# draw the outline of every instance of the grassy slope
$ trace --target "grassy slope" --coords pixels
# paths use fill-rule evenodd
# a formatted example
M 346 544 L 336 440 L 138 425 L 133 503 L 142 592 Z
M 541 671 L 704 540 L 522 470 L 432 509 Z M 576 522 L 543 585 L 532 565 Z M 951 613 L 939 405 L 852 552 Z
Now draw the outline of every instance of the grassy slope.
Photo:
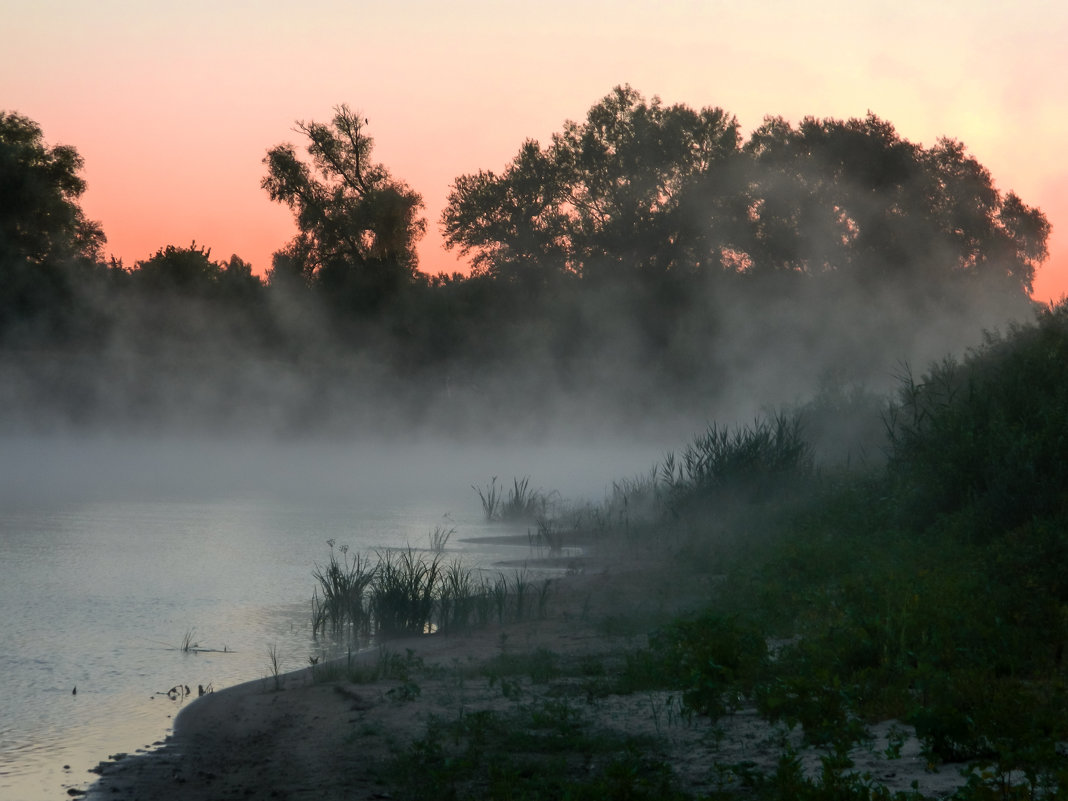
M 588 704 L 534 693 L 509 709 L 431 722 L 425 737 L 397 751 L 397 792 L 415 797 L 636 798 L 690 797 L 673 778 L 679 767 L 648 738 L 591 728 L 588 713 L 598 698 L 644 695 L 662 705 L 653 716 L 718 718 L 748 707 L 792 733 L 774 770 L 754 774 L 740 763 L 730 769 L 745 781 L 716 785 L 708 797 L 873 799 L 918 797 L 852 773 L 851 749 L 868 738 L 868 725 L 893 718 L 913 726 L 929 763 L 968 761 L 971 779 L 956 795 L 964 799 L 1058 797 L 1068 794 L 1068 775 L 1063 744 L 1068 738 L 1064 652 L 1068 623 L 1068 307 L 1043 311 L 1036 323 L 993 338 L 961 363 L 945 361 L 919 380 L 908 377 L 886 415 L 888 460 L 877 466 L 817 470 L 798 421 L 832 419 L 839 411 L 810 406 L 799 418 L 776 418 L 733 431 L 713 427 L 649 476 L 622 482 L 604 509 L 580 510 L 555 524 L 560 531 L 596 528 L 606 550 L 644 549 L 647 569 L 678 577 L 678 584 L 704 583 L 704 598 L 688 616 L 644 623 L 648 638 L 596 663 L 588 659 L 568 666 L 548 651 L 525 655 L 517 664 L 488 667 L 502 695 L 537 685 L 577 686 Z M 821 770 L 802 770 L 798 749 L 803 743 L 821 748 Z M 643 625 L 624 615 L 604 620 L 606 634 L 614 626 Z

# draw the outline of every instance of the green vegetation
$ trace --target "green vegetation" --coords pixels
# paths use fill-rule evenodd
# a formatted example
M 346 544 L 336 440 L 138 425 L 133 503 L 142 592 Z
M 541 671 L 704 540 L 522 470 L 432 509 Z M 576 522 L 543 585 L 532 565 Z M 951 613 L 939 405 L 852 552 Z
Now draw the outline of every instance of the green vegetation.
M 665 686 L 681 690 L 687 707 L 712 718 L 726 713 L 732 700 L 743 697 L 769 719 L 801 727 L 807 742 L 841 747 L 864 738 L 864 724 L 895 717 L 914 726 L 931 761 L 971 761 L 975 775 L 961 798 L 1061 797 L 1068 775 L 1062 744 L 1068 740 L 1068 699 L 1064 655 L 1068 626 L 1068 475 L 1068 420 L 1065 416 L 1068 361 L 1068 304 L 1041 311 L 1035 323 L 994 337 L 963 361 L 938 363 L 920 381 L 907 376 L 885 415 L 890 455 L 885 468 L 813 472 L 807 458 L 789 459 L 784 470 L 750 470 L 752 443 L 772 442 L 767 433 L 784 430 L 782 419 L 727 435 L 722 429 L 697 439 L 680 468 L 660 471 L 692 536 L 679 567 L 723 574 L 704 612 L 662 628 L 651 636 L 648 654 Z M 757 491 L 731 495 L 762 521 L 759 535 L 749 530 L 718 532 L 708 527 L 708 510 L 725 504 L 717 482 L 698 482 L 697 455 L 710 452 L 736 467 L 741 485 Z M 770 495 L 760 490 L 770 474 L 806 491 Z
M 874 749 L 871 726 L 888 720 L 880 754 L 896 761 L 914 731 L 926 764 L 957 763 L 963 775 L 955 799 L 1064 799 L 1068 782 L 1068 685 L 1064 653 L 1068 635 L 1068 494 L 1063 490 L 1068 428 L 1063 394 L 1068 383 L 1068 303 L 1041 311 L 1034 323 L 994 336 L 960 362 L 939 363 L 920 379 L 904 377 L 899 394 L 884 409 L 886 461 L 818 468 L 805 441 L 800 421 L 814 418 L 812 405 L 733 430 L 712 426 L 677 457 L 669 456 L 647 477 L 621 482 L 601 509 L 583 515 L 605 521 L 598 547 L 632 552 L 647 536 L 652 554 L 671 543 L 663 568 L 676 581 L 715 576 L 694 611 L 647 625 L 645 644 L 574 660 L 543 648 L 522 652 L 503 648 L 478 673 L 510 706 L 479 709 L 461 704 L 459 717 L 432 719 L 425 735 L 398 751 L 394 786 L 410 797 L 431 788 L 434 797 L 607 798 L 677 797 L 787 799 L 920 799 L 919 790 L 889 790 L 879 778 L 856 768 L 857 750 Z M 707 766 L 702 795 L 687 795 L 666 746 L 679 726 L 710 726 L 742 713 L 759 715 L 780 738 L 778 765 L 717 761 Z M 645 698 L 655 737 L 604 728 L 596 710 L 621 698 Z M 634 639 L 621 617 L 605 619 L 605 634 Z
M 485 487 L 471 486 L 479 496 L 486 522 L 497 520 L 513 522 L 545 520 L 549 514 L 555 493 L 548 493 L 530 487 L 530 477 L 513 478 L 513 486 L 505 492 L 503 487 L 497 485 L 497 479 L 495 475 Z
M 1027 292 L 1046 253 L 1050 225 L 949 138 L 926 147 L 903 140 L 884 119 L 768 119 L 746 139 L 723 109 L 670 106 L 620 86 L 543 145 L 529 139 L 505 170 L 457 177 L 442 218 L 449 244 L 474 258 L 473 276 L 418 274 L 414 246 L 423 228 L 421 197 L 372 160 L 366 120 L 341 105 L 330 124 L 300 123 L 310 163 L 285 144 L 268 151 L 264 189 L 296 214 L 298 235 L 274 257 L 266 282 L 238 257 L 213 262 L 206 247 L 168 245 L 130 267 L 103 258 L 104 233 L 79 208 L 81 159 L 70 146 L 48 146 L 35 122 L 0 111 L 0 361 L 6 430 L 114 423 L 158 432 L 162 423 L 285 433 L 385 430 L 417 421 L 486 436 L 534 431 L 571 409 L 589 409 L 610 424 L 707 413 L 719 400 L 774 383 L 782 397 L 825 383 L 810 404 L 735 428 L 715 423 L 644 476 L 619 480 L 605 504 L 568 510 L 524 479 L 477 488 L 486 518 L 534 521 L 538 543 L 557 553 L 571 535 L 706 586 L 696 610 L 670 621 L 656 604 L 604 620 L 605 633 L 648 634 L 616 664 L 587 662 L 579 672 L 586 699 L 647 693 L 658 730 L 667 711 L 715 720 L 750 707 L 824 751 L 819 774 L 806 770 L 789 742 L 769 776 L 740 765 L 719 766 L 757 798 L 886 799 L 890 792 L 851 771 L 850 751 L 872 722 L 896 719 L 916 730 L 929 762 L 967 760 L 971 774 L 961 799 L 1058 798 L 1068 794 L 1068 686 L 1065 671 L 1068 620 L 1068 302 L 916 377 L 906 368 L 898 393 L 876 419 L 863 387 L 894 363 L 959 351 L 969 335 L 1033 311 Z M 663 798 L 681 792 L 653 743 L 600 730 L 576 703 L 557 698 L 437 722 L 398 761 L 403 791 L 438 797 Z M 338 547 L 315 573 L 313 631 L 358 643 L 361 638 L 464 629 L 545 615 L 549 591 L 520 572 L 487 577 L 443 560 L 449 531 L 438 529 L 427 556 L 410 548 L 359 558 Z M 520 672 L 505 659 L 493 665 L 501 692 L 522 699 L 521 681 L 555 681 L 565 670 L 557 659 L 535 652 Z M 407 703 L 420 695 L 411 659 L 379 668 L 402 682 L 391 697 Z
M 654 743 L 639 737 L 609 735 L 590 726 L 582 708 L 562 700 L 552 700 L 518 705 L 507 712 L 477 711 L 450 721 L 435 719 L 429 722 L 426 735 L 413 743 L 397 759 L 391 772 L 403 798 L 508 799 L 681 799 L 685 797 L 675 789 L 670 767 L 657 757 Z
M 1028 315 L 1034 272 L 1047 256 L 1049 225 L 1042 213 L 996 185 L 988 171 L 951 138 L 926 146 L 907 141 L 885 119 L 805 119 L 796 126 L 772 116 L 745 138 L 733 116 L 721 108 L 668 105 L 621 85 L 592 105 L 583 119 L 565 122 L 545 143 L 526 141 L 504 169 L 457 176 L 441 217 L 448 245 L 473 259 L 473 275 L 428 276 L 418 271 L 415 246 L 426 224 L 421 196 L 375 160 L 369 120 L 342 104 L 327 123 L 298 122 L 299 143 L 282 143 L 266 151 L 262 185 L 269 197 L 292 210 L 298 233 L 267 264 L 251 265 L 236 255 L 217 260 L 204 245 L 165 244 L 129 265 L 104 256 L 104 232 L 81 213 L 82 161 L 72 146 L 47 144 L 38 125 L 16 114 L 0 112 L 0 362 L 6 392 L 0 430 L 24 426 L 282 433 L 386 432 L 418 423 L 456 435 L 535 434 L 559 420 L 608 432 L 665 418 L 698 420 L 742 395 L 775 405 L 809 393 L 826 375 L 857 386 L 879 384 L 900 360 L 922 363 L 973 344 L 979 332 Z M 490 516 L 532 515 L 545 500 L 520 480 L 484 494 Z
M 331 539 L 327 566 L 317 566 L 312 573 L 318 583 L 312 597 L 312 629 L 315 636 L 329 636 L 337 641 L 356 643 L 408 634 L 462 631 L 474 625 L 522 621 L 532 614 L 543 617 L 551 590 L 551 580 L 545 578 L 539 585 L 531 582 L 523 569 L 490 577 L 464 567 L 457 561 L 445 563 L 440 549 L 425 554 L 410 548 L 377 552 L 373 563 L 369 557 L 350 556 L 346 544 L 336 548 Z M 446 540 L 451 531 L 439 532 Z

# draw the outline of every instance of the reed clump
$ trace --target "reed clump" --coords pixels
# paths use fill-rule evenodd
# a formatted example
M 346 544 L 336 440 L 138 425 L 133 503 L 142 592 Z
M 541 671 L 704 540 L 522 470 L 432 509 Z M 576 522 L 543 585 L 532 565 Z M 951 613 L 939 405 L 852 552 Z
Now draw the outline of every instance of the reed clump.
M 335 548 L 333 541 L 328 541 L 330 556 L 325 566 L 317 566 L 313 574 L 318 584 L 313 593 L 312 606 L 313 635 L 360 641 L 380 637 L 466 630 L 472 626 L 517 621 L 536 611 L 539 617 L 545 617 L 551 581 L 547 579 L 539 587 L 529 580 L 525 571 L 517 570 L 510 574 L 483 575 L 457 561 L 446 562 L 441 553 L 424 553 L 410 547 L 376 552 L 374 559 L 349 554 L 346 546 Z
M 515 477 L 511 488 L 507 490 L 497 484 L 497 478 L 495 475 L 485 487 L 471 486 L 479 496 L 486 522 L 499 521 L 507 522 L 532 521 L 548 516 L 558 495 L 555 491 L 549 492 L 532 488 L 529 476 L 521 478 Z
M 326 566 L 316 566 L 313 575 L 318 583 L 312 601 L 313 635 L 330 634 L 337 636 L 348 630 L 354 635 L 369 635 L 372 621 L 368 590 L 376 579 L 377 567 L 372 565 L 358 554 L 348 555 L 348 546 L 342 545 L 335 550 L 335 540 L 327 540 L 331 551 Z

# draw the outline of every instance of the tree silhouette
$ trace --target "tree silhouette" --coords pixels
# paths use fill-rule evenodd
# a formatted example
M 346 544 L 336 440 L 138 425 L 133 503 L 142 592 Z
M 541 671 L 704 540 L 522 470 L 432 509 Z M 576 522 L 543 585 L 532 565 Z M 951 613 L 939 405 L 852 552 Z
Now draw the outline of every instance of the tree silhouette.
M 47 146 L 38 123 L 16 113 L 0 111 L 0 332 L 33 321 L 53 330 L 64 325 L 63 317 L 69 314 L 74 295 L 71 271 L 78 267 L 95 269 L 105 238 L 99 225 L 86 219 L 77 201 L 86 188 L 79 174 L 84 162 L 74 147 L 62 145 Z
M 160 249 L 150 258 L 136 263 L 131 273 L 136 284 L 150 290 L 175 295 L 194 295 L 209 296 L 221 282 L 225 267 L 210 260 L 210 249 L 198 247 L 194 241 L 188 248 L 180 248 L 170 245 Z
M 372 162 L 373 140 L 363 132 L 367 121 L 341 104 L 330 124 L 297 122 L 297 130 L 308 139 L 307 150 L 310 161 L 300 159 L 293 144 L 281 144 L 269 150 L 264 160 L 268 171 L 261 184 L 273 200 L 287 204 L 294 212 L 299 232 L 286 248 L 276 253 L 272 273 L 300 277 L 319 288 L 344 309 L 374 309 L 414 277 L 417 266 L 415 244 L 425 230 L 425 221 L 418 215 L 423 206 L 420 195 L 390 175 L 385 166 Z
M 993 279 L 1009 292 L 1029 292 L 1036 267 L 1045 257 L 1049 225 L 1041 212 L 997 190 L 989 173 L 956 140 L 940 139 L 929 150 L 901 138 L 891 124 L 873 115 L 847 120 L 806 118 L 796 127 L 779 117 L 768 117 L 742 146 L 736 120 L 719 108 L 691 109 L 683 105 L 665 106 L 656 96 L 649 102 L 629 86 L 621 86 L 592 107 L 582 123 L 567 121 L 546 148 L 529 139 L 501 175 L 485 171 L 456 178 L 442 217 L 447 246 L 473 258 L 475 272 L 529 281 L 532 275 L 545 279 L 560 272 L 598 280 L 611 276 L 720 271 L 773 275 L 840 275 L 855 280 L 913 287 L 938 286 L 955 277 Z
M 765 272 L 840 273 L 871 281 L 916 285 L 935 284 L 954 276 L 998 279 L 1011 291 L 1030 291 L 1036 265 L 1045 258 L 1049 224 L 1039 210 L 1025 206 L 1015 194 L 1001 195 L 987 170 L 968 154 L 960 142 L 942 137 L 929 150 L 900 138 L 891 124 L 869 113 L 865 119 L 842 120 L 805 118 L 796 129 L 780 118 L 767 118 L 743 147 L 753 162 L 749 169 L 750 235 L 741 245 L 754 269 Z
M 705 177 L 718 169 L 724 177 L 739 147 L 738 123 L 718 108 L 695 111 L 683 105 L 665 106 L 656 96 L 649 102 L 629 86 L 620 86 L 590 109 L 583 123 L 568 121 L 545 149 L 532 139 L 524 143 L 518 155 L 501 175 L 485 171 L 456 178 L 442 218 L 447 246 L 473 256 L 475 271 L 514 278 L 533 271 L 574 273 L 589 278 L 667 270 L 701 263 L 709 244 L 694 236 L 693 215 L 679 204 L 686 191 L 700 184 L 707 211 L 712 212 L 722 196 Z

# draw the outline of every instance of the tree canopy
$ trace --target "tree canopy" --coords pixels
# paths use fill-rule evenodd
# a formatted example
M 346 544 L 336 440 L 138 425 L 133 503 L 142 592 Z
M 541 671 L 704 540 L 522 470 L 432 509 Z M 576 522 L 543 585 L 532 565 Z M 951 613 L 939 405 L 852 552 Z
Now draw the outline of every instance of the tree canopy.
M 71 271 L 76 265 L 96 262 L 106 239 L 99 225 L 86 219 L 78 201 L 86 186 L 80 174 L 84 162 L 74 147 L 63 145 L 48 146 L 37 123 L 17 113 L 0 111 L 0 336 L 19 326 L 35 326 L 54 333 L 70 323 L 65 312 L 76 289 Z
M 0 111 L 0 260 L 20 259 L 37 264 L 80 256 L 95 258 L 106 240 L 98 224 L 87 220 L 76 202 L 87 186 L 79 174 L 83 166 L 83 160 L 74 147 L 65 145 L 47 146 L 38 123 L 16 113 Z
M 499 175 L 489 170 L 458 177 L 454 183 L 442 219 L 447 245 L 472 256 L 476 272 L 515 279 L 561 272 L 589 277 L 605 271 L 657 267 L 665 270 L 695 255 L 683 253 L 684 233 L 692 227 L 679 201 L 699 179 L 717 169 L 727 176 L 739 144 L 738 122 L 716 107 L 696 112 L 683 105 L 665 107 L 657 97 L 648 103 L 631 87 L 619 87 L 590 110 L 584 123 L 568 122 L 545 149 L 532 139 L 525 142 L 511 164 Z M 706 201 L 717 196 L 705 182 Z
M 99 258 L 104 234 L 80 212 L 82 161 L 73 147 L 45 145 L 38 125 L 16 114 L 0 114 L 0 373 L 0 395 L 32 417 L 50 409 L 72 421 L 94 415 L 143 420 L 203 408 L 229 422 L 241 411 L 231 398 L 244 397 L 268 425 L 305 427 L 315 420 L 429 419 L 474 427 L 505 409 L 522 419 L 576 417 L 607 426 L 615 413 L 630 422 L 692 414 L 699 420 L 717 404 L 784 403 L 828 381 L 883 384 L 899 362 L 921 363 L 973 345 L 979 333 L 1031 314 L 1028 291 L 1036 268 L 1046 256 L 1050 226 L 1040 211 L 996 187 L 988 171 L 957 140 L 941 139 L 928 148 L 909 142 L 874 114 L 851 120 L 766 118 L 747 138 L 724 109 L 670 105 L 622 85 L 543 143 L 527 139 L 504 169 L 458 176 L 442 217 L 447 244 L 474 259 L 474 276 L 429 277 L 418 274 L 415 246 L 425 227 L 420 196 L 376 161 L 365 118 L 340 105 L 330 123 L 297 122 L 304 145 L 280 144 L 266 152 L 263 189 L 295 214 L 297 233 L 274 257 L 266 285 L 244 260 L 214 261 L 207 247 L 166 245 L 131 267 Z
M 273 200 L 286 204 L 294 211 L 299 232 L 286 248 L 276 253 L 272 272 L 299 276 L 348 305 L 370 308 L 414 277 L 417 267 L 416 243 L 425 230 L 425 220 L 418 215 L 423 207 L 422 197 L 400 180 L 394 179 L 386 167 L 372 161 L 373 141 L 364 131 L 367 120 L 344 105 L 340 105 L 331 123 L 297 122 L 297 130 L 307 138 L 308 162 L 300 159 L 293 144 L 283 143 L 269 150 L 264 160 L 268 171 L 261 184 Z
M 476 272 L 513 278 L 571 273 L 586 277 L 672 271 L 715 270 L 761 274 L 844 274 L 866 281 L 935 282 L 952 274 L 997 278 L 1025 292 L 1030 290 L 1036 265 L 1045 257 L 1049 225 L 1041 211 L 1027 206 L 1013 193 L 999 193 L 989 173 L 956 140 L 940 139 L 928 149 L 901 138 L 891 124 L 869 113 L 863 120 L 805 119 L 796 127 L 779 117 L 769 117 L 743 144 L 735 118 L 718 108 L 692 109 L 684 105 L 665 106 L 656 96 L 649 102 L 629 86 L 621 86 L 592 107 L 583 122 L 568 121 L 547 147 L 529 139 L 502 173 L 483 171 L 456 178 L 441 219 L 448 246 L 472 257 Z

